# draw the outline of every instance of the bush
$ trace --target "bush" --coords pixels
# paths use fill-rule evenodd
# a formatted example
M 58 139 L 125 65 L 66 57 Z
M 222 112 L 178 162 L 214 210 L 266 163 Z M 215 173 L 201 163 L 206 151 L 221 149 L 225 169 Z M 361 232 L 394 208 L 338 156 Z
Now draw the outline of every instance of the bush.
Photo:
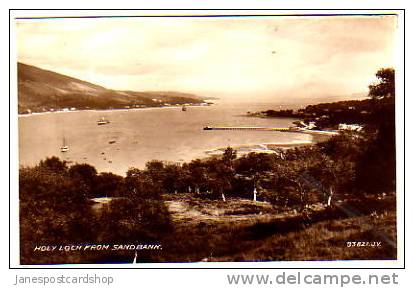
M 21 168 L 19 172 L 20 228 L 20 264 L 34 264 L 106 262 L 110 259 L 118 259 L 121 252 L 103 253 L 97 254 L 46 252 L 33 251 L 36 246 L 51 245 L 72 245 L 88 243 L 97 244 L 126 244 L 143 243 L 149 240 L 157 243 L 170 229 L 170 215 L 160 196 L 159 191 L 149 178 L 142 175 L 126 178 L 109 173 L 95 175 L 96 169 L 86 164 L 77 164 L 68 168 L 65 163 L 54 156 L 43 161 L 38 166 L 30 168 Z M 102 195 L 101 189 L 117 197 L 108 204 L 102 206 L 99 213 L 93 210 L 89 199 L 91 190 L 98 195 Z

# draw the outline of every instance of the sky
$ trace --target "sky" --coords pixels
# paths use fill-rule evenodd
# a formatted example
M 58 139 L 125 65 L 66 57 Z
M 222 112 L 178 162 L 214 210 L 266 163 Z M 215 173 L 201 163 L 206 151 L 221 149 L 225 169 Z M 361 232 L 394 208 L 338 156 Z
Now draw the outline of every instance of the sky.
M 395 45 L 397 22 L 396 16 L 376 16 L 288 17 L 269 17 L 183 18 L 105 18 L 17 20 L 17 47 L 18 61 L 77 78 L 112 89 L 143 91 L 179 91 L 220 98 L 224 100 L 275 102 L 289 98 L 316 98 L 346 95 L 357 93 L 367 93 L 369 84 L 374 81 L 376 71 L 383 67 L 394 67 L 396 54 Z

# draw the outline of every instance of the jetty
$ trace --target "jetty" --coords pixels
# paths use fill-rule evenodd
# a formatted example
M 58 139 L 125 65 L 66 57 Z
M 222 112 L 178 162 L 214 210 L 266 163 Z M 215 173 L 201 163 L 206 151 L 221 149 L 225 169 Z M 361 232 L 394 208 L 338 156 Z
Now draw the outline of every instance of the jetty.
M 281 127 L 256 127 L 236 126 L 232 127 L 224 126 L 207 126 L 202 129 L 204 130 L 244 130 L 263 131 L 283 131 L 281 132 L 288 131 L 293 131 L 295 130 L 291 128 Z
M 232 131 L 230 130 L 251 131 L 272 131 L 289 132 L 304 133 L 314 135 L 323 135 L 332 136 L 337 135 L 340 133 L 338 131 L 332 130 L 313 130 L 300 127 L 268 127 L 246 126 L 206 126 L 202 129 L 205 130 L 227 130 Z

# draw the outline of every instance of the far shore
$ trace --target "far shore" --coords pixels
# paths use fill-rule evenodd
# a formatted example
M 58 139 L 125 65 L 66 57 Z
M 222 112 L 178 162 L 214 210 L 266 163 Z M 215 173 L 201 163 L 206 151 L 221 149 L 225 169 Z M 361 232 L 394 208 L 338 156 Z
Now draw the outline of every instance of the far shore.
M 157 109 L 167 109 L 172 108 L 181 109 L 182 107 L 183 106 L 195 108 L 193 107 L 207 107 L 212 106 L 211 104 L 207 105 L 195 104 L 179 104 L 181 105 L 161 106 L 146 107 L 136 108 L 129 108 L 107 109 L 80 109 L 64 111 L 61 110 L 55 111 L 35 112 L 23 114 L 18 114 L 18 117 L 25 117 L 38 116 L 52 114 L 68 113 L 85 112 L 97 112 L 101 113 L 117 111 L 125 112 L 130 111 L 150 110 Z

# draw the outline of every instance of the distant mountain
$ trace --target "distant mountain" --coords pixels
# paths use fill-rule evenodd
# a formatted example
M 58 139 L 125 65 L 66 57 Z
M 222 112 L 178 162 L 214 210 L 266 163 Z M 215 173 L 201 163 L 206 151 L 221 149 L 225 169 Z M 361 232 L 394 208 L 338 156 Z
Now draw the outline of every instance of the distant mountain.
M 154 91 L 146 92 L 126 91 L 112 90 L 84 81 L 22 63 L 18 63 L 18 107 L 19 113 L 37 112 L 62 109 L 66 108 L 87 109 L 104 109 L 136 107 L 151 107 L 155 106 L 191 103 L 196 104 L 203 103 L 204 98 L 193 94 L 176 92 L 160 92 Z

